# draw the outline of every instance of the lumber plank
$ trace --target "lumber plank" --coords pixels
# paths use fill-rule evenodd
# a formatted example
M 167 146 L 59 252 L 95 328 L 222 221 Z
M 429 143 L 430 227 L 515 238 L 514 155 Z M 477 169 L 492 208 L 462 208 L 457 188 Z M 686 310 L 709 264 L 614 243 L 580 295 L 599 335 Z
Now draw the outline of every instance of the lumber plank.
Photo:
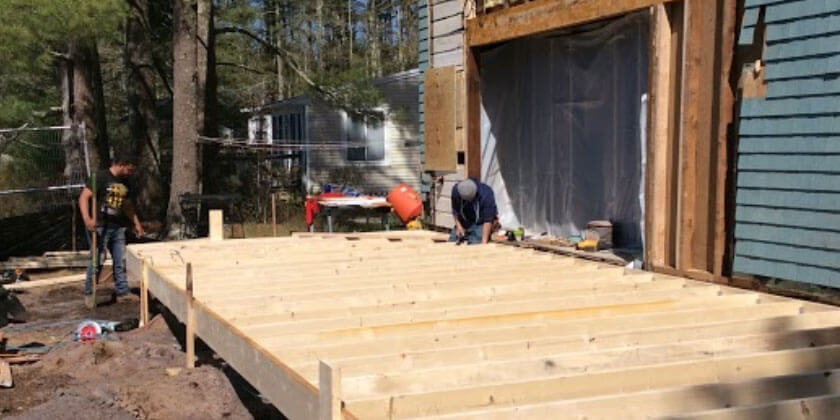
M 802 418 L 828 419 L 836 417 L 840 411 L 840 395 L 833 394 L 816 397 L 773 402 L 760 405 L 716 410 L 679 416 L 673 416 L 669 418 L 684 420 L 726 420 L 730 419 L 747 420 L 751 419 L 762 420 L 770 418 L 781 418 L 785 419 Z
M 586 1 L 570 0 L 536 0 L 522 5 L 491 13 L 484 14 L 472 19 L 467 20 L 466 39 L 467 45 L 472 47 L 491 44 L 511 39 L 540 33 L 612 17 L 644 9 L 671 0 L 626 0 L 622 1 L 606 0 L 590 0 Z
M 837 327 L 823 330 L 800 331 L 791 333 L 730 337 L 722 339 L 689 341 L 683 343 L 567 353 L 553 351 L 549 348 L 543 353 L 519 356 L 519 358 L 488 361 L 482 360 L 464 363 L 454 362 L 446 366 L 433 368 L 416 368 L 400 371 L 379 370 L 376 374 L 352 373 L 345 370 L 343 386 L 347 391 L 344 396 L 349 399 L 365 399 L 382 393 L 397 395 L 412 392 L 424 392 L 505 381 L 515 381 L 534 380 L 550 376 L 578 374 L 582 372 L 591 373 L 620 368 L 624 369 L 639 366 L 695 361 L 763 352 L 790 350 L 811 345 L 814 347 L 840 345 L 840 336 Z M 306 377 L 317 377 L 318 370 L 315 366 L 297 370 Z
M 756 305 L 759 299 L 753 293 L 727 296 L 699 296 L 677 300 L 667 299 L 656 301 L 633 301 L 616 304 L 576 307 L 546 311 L 523 311 L 512 313 L 502 313 L 464 318 L 427 320 L 422 322 L 385 323 L 387 320 L 378 320 L 379 325 L 358 326 L 349 328 L 315 331 L 309 330 L 293 332 L 271 331 L 270 327 L 262 326 L 258 328 L 269 330 L 261 334 L 254 334 L 255 339 L 269 341 L 273 337 L 291 346 L 316 340 L 323 342 L 356 339 L 369 339 L 373 337 L 410 336 L 436 332 L 451 331 L 478 330 L 484 328 L 498 328 L 502 325 L 512 325 L 531 324 L 549 321 L 582 319 L 614 316 L 624 314 L 635 314 L 703 307 L 726 307 L 734 305 Z M 338 322 L 331 320 L 323 327 Z
M 513 418 L 561 418 L 613 419 L 617 417 L 630 420 L 664 417 L 677 418 L 682 415 L 710 410 L 724 409 L 711 414 L 721 415 L 713 418 L 723 418 L 731 413 L 737 413 L 741 408 L 774 402 L 819 396 L 826 394 L 840 394 L 840 370 L 829 370 L 793 375 L 779 376 L 743 381 L 664 389 L 591 398 L 556 401 L 543 404 L 535 404 L 474 410 L 447 415 L 424 417 L 423 420 L 505 420 Z M 783 416 L 765 415 L 756 419 L 781 418 L 796 418 L 796 416 Z
M 492 272 L 472 271 L 469 277 L 453 271 L 431 272 L 426 275 L 413 276 L 392 280 L 395 276 L 374 274 L 354 277 L 361 280 L 353 282 L 346 276 L 342 276 L 345 281 L 339 282 L 313 278 L 311 284 L 306 284 L 306 280 L 283 285 L 278 278 L 275 284 L 260 284 L 241 291 L 223 289 L 210 291 L 202 295 L 203 299 L 223 298 L 227 302 L 237 303 L 237 299 L 252 303 L 277 297 L 287 300 L 304 301 L 309 296 L 318 296 L 323 297 L 326 293 L 342 291 L 349 293 L 366 291 L 371 293 L 393 291 L 400 289 L 420 291 L 451 289 L 480 285 L 493 286 L 511 285 L 537 281 L 566 284 L 573 288 L 576 284 L 590 286 L 607 283 L 626 283 L 630 280 L 641 278 L 643 282 L 653 277 L 640 274 L 625 274 L 612 271 L 588 270 L 569 270 L 561 274 L 547 273 L 537 269 L 494 277 Z
M 539 285 L 529 292 L 491 295 L 472 296 L 446 299 L 418 299 L 414 298 L 397 302 L 392 301 L 376 303 L 370 302 L 366 305 L 350 305 L 337 308 L 334 301 L 330 307 L 328 302 L 323 302 L 322 308 L 302 308 L 297 305 L 285 308 L 281 305 L 260 306 L 262 314 L 255 311 L 250 311 L 247 316 L 231 316 L 231 320 L 242 326 L 265 324 L 285 320 L 293 320 L 297 321 L 378 314 L 437 309 L 446 309 L 467 306 L 538 300 L 556 289 Z M 612 288 L 599 292 L 614 294 L 641 294 L 665 290 L 677 290 L 685 287 L 685 282 L 652 282 L 646 285 L 630 285 L 630 287 Z M 601 297 L 600 293 L 585 289 L 580 292 L 568 291 L 569 298 Z M 448 290 L 446 295 L 451 296 Z M 522 290 L 523 286 L 517 286 Z
M 316 418 L 318 405 L 317 388 L 285 365 L 281 361 L 199 302 L 195 303 L 196 334 L 230 364 L 252 385 L 261 391 L 261 394 L 279 408 L 287 418 L 306 420 Z
M 0 360 L 0 388 L 9 388 L 13 387 L 14 383 L 10 365 L 5 361 Z
M 250 334 L 256 337 L 304 331 L 321 331 L 357 327 L 372 327 L 421 329 L 433 327 L 436 323 L 463 324 L 484 323 L 488 320 L 541 317 L 557 312 L 567 313 L 585 308 L 607 308 L 611 306 L 625 304 L 678 306 L 681 299 L 696 297 L 712 297 L 720 295 L 720 288 L 713 285 L 704 285 L 677 291 L 664 291 L 639 294 L 619 294 L 573 298 L 559 297 L 532 299 L 514 302 L 469 305 L 439 309 L 399 312 L 324 319 L 266 323 L 250 325 L 243 328 Z
M 343 366 L 347 376 L 358 376 L 362 373 L 392 372 L 444 367 L 481 362 L 508 360 L 525 357 L 530 358 L 564 353 L 609 350 L 621 348 L 651 348 L 688 343 L 698 343 L 698 349 L 713 342 L 733 337 L 768 337 L 773 339 L 773 343 L 778 344 L 786 340 L 807 346 L 819 343 L 824 344 L 834 339 L 829 334 L 837 334 L 840 319 L 836 316 L 829 320 L 813 317 L 806 318 L 807 322 L 793 322 L 803 320 L 791 319 L 792 325 L 784 325 L 786 319 L 781 317 L 770 320 L 743 321 L 706 324 L 697 324 L 689 328 L 682 327 L 650 328 L 632 330 L 625 332 L 602 334 L 569 334 L 564 332 L 548 331 L 538 336 L 520 337 L 516 340 L 500 341 L 469 346 L 458 346 L 452 347 L 440 346 L 425 350 L 411 351 L 409 346 L 403 347 L 401 352 L 382 353 L 382 349 L 376 349 L 376 354 L 342 353 L 346 356 L 337 358 L 332 361 Z M 301 358 L 295 359 L 280 349 L 280 355 L 302 373 L 314 371 L 313 353 L 308 353 L 306 359 Z M 761 330 L 763 325 L 777 330 Z M 755 331 L 769 331 L 765 334 L 754 334 Z
M 480 348 L 505 348 L 517 345 L 528 348 L 537 341 L 576 337 L 582 339 L 580 344 L 592 349 L 634 344 L 640 342 L 652 343 L 656 340 L 681 340 L 718 334 L 748 332 L 750 327 L 756 327 L 760 332 L 769 328 L 792 329 L 832 325 L 837 314 L 828 311 L 832 316 L 824 317 L 823 313 L 806 314 L 799 318 L 801 308 L 797 302 L 788 302 L 743 306 L 744 302 L 730 301 L 731 306 L 712 305 L 708 308 L 600 317 L 592 317 L 570 320 L 545 321 L 461 330 L 448 330 L 407 336 L 357 337 L 325 338 L 316 342 L 287 343 L 279 339 L 262 339 L 261 343 L 274 351 L 290 364 L 299 365 L 323 356 L 337 360 L 398 355 L 407 363 L 412 363 L 414 354 L 428 352 L 447 352 L 453 349 L 466 350 Z M 733 319 L 737 319 L 735 324 L 744 326 L 743 331 L 729 327 L 724 331 L 713 330 L 727 325 Z
M 341 372 L 340 368 L 333 367 L 323 361 L 320 361 L 319 380 L 319 420 L 338 420 L 342 419 L 341 388 Z
M 83 282 L 85 278 L 85 274 L 78 274 L 74 275 L 64 276 L 59 277 L 22 282 L 2 285 L 6 290 L 18 291 L 27 290 L 35 288 L 72 284 Z
M 401 418 L 446 413 L 496 404 L 521 404 L 643 390 L 656 387 L 660 388 L 752 379 L 826 369 L 837 369 L 840 365 L 840 346 L 821 347 L 760 353 L 697 361 L 664 364 L 579 375 L 565 375 L 530 381 L 503 382 L 438 391 L 402 394 L 397 398 L 386 398 L 378 397 L 361 400 L 346 400 L 347 408 L 359 418 Z
M 425 73 L 424 93 L 425 107 L 425 144 L 426 150 L 425 171 L 455 171 L 457 166 L 455 140 L 456 118 L 456 74 L 454 66 L 430 68 Z

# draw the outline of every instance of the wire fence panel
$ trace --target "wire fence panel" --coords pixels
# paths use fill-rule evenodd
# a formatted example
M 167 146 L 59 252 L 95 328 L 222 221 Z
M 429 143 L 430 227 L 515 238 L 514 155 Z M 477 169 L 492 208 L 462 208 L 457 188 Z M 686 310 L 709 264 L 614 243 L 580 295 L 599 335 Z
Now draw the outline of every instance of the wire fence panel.
M 36 213 L 60 206 L 66 206 L 77 197 L 89 173 L 89 161 L 84 126 L 60 126 L 57 127 L 0 129 L 0 218 L 5 218 Z

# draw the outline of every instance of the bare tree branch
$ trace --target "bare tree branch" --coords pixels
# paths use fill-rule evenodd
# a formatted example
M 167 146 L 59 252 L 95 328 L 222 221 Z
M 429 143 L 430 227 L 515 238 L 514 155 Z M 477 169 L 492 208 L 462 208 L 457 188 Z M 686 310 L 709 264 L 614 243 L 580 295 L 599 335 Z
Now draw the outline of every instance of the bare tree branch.
M 332 89 L 317 83 L 304 71 L 300 67 L 292 54 L 287 50 L 276 46 L 272 43 L 244 28 L 232 26 L 220 27 L 215 29 L 215 33 L 218 35 L 234 33 L 244 35 L 257 42 L 266 49 L 277 55 L 281 56 L 291 69 L 308 85 L 317 92 L 324 96 L 329 100 L 338 104 L 342 103 L 340 95 Z
M 218 66 L 225 66 L 237 68 L 247 71 L 259 74 L 269 74 L 269 72 L 251 67 L 243 64 L 231 62 L 217 61 L 216 64 Z

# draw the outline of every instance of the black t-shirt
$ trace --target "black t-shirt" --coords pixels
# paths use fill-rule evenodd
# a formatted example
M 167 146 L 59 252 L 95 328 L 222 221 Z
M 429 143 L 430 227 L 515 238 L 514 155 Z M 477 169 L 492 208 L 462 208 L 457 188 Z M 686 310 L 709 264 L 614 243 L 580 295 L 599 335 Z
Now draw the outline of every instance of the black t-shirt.
M 93 188 L 92 179 L 87 180 L 87 187 L 96 193 L 99 210 L 97 217 L 97 226 L 104 226 L 109 225 L 113 226 L 128 227 L 131 223 L 124 209 L 125 201 L 133 199 L 134 195 L 134 189 L 128 178 L 116 177 L 108 170 L 101 170 L 96 172 L 96 189 Z

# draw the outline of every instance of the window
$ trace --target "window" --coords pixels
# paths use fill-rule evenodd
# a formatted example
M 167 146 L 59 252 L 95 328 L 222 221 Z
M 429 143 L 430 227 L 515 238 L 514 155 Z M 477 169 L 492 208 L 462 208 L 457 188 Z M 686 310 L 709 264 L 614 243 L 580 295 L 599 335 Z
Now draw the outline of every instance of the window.
M 346 113 L 344 121 L 345 125 L 344 129 L 345 139 L 348 145 L 347 150 L 347 160 L 356 162 L 377 161 L 382 161 L 385 157 L 384 116 L 382 113 L 367 114 L 358 114 Z
M 299 143 L 303 141 L 305 136 L 304 115 L 304 110 L 296 110 L 294 111 L 274 114 L 272 121 L 272 136 L 273 142 L 284 143 Z

